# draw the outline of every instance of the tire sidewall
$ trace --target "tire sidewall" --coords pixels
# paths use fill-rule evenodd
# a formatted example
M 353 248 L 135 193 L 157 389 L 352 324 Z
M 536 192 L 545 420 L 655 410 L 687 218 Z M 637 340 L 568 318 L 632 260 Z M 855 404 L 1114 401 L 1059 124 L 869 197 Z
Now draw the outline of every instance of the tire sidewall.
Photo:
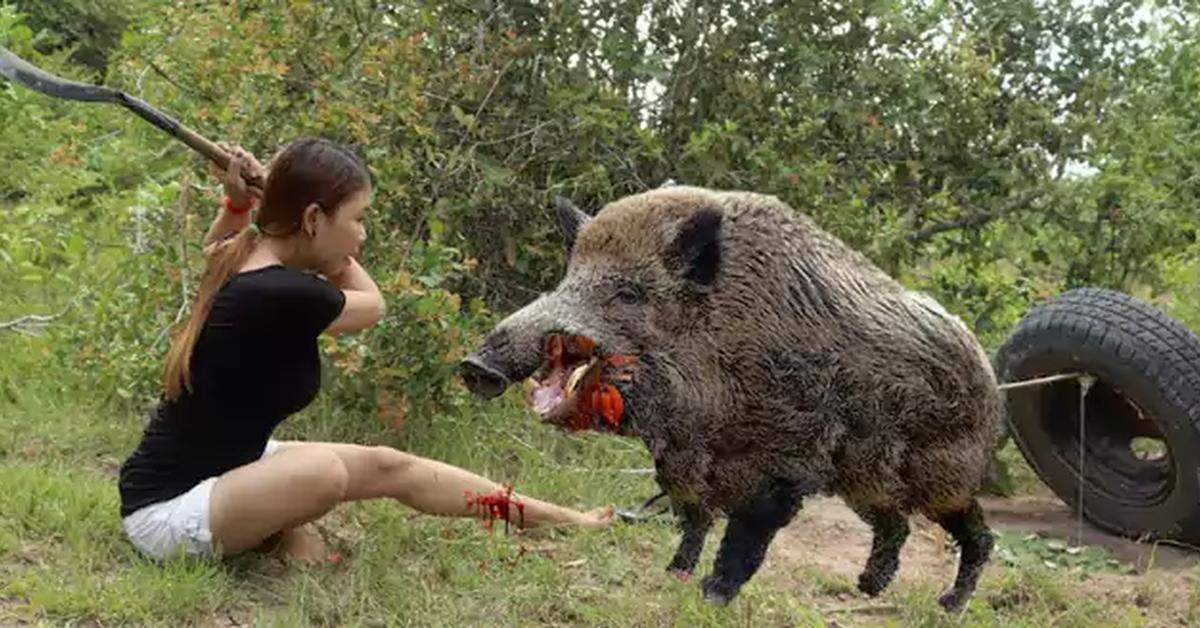
M 1171 457 L 1173 480 L 1168 494 L 1154 505 L 1142 505 L 1120 501 L 1085 482 L 1083 496 L 1084 515 L 1103 528 L 1126 535 L 1165 537 L 1197 542 L 1200 538 L 1188 538 L 1200 514 L 1200 481 L 1193 461 L 1200 459 L 1200 439 L 1186 410 L 1197 391 L 1172 389 L 1171 385 L 1185 381 L 1183 377 L 1173 377 L 1167 361 L 1155 362 L 1155 357 L 1141 354 L 1124 358 L 1105 348 L 1105 344 L 1054 326 L 1040 329 L 1031 327 L 1018 329 L 1002 349 L 998 373 L 1003 381 L 1018 381 L 1060 372 L 1078 371 L 1090 373 L 1138 406 L 1145 416 L 1159 427 Z M 1007 390 L 1007 431 L 1035 471 L 1056 494 L 1074 510 L 1078 510 L 1078 473 L 1062 457 L 1071 453 L 1059 452 L 1041 423 L 1050 409 L 1042 402 L 1037 387 Z M 1124 346 L 1138 347 L 1134 338 L 1111 328 L 1107 333 L 1121 335 Z M 1154 361 L 1160 369 L 1140 368 Z M 1084 457 L 1084 476 L 1088 462 Z M 1085 414 L 1085 433 L 1088 419 Z

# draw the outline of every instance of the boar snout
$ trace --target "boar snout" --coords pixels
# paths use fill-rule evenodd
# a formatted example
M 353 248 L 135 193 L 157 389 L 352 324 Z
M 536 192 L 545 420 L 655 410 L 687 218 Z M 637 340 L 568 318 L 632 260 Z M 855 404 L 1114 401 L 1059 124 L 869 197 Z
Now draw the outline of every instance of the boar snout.
M 475 353 L 468 356 L 460 362 L 460 376 L 468 390 L 473 394 L 484 399 L 491 399 L 499 396 L 507 389 L 511 382 L 504 374 L 486 363 L 479 354 Z
M 527 306 L 509 315 L 485 336 L 481 345 L 460 362 L 459 373 L 466 387 L 474 394 L 482 398 L 489 399 L 499 396 L 513 383 L 520 382 L 531 376 L 542 364 L 547 336 L 560 328 L 560 321 L 570 319 L 564 313 L 560 300 L 544 296 Z

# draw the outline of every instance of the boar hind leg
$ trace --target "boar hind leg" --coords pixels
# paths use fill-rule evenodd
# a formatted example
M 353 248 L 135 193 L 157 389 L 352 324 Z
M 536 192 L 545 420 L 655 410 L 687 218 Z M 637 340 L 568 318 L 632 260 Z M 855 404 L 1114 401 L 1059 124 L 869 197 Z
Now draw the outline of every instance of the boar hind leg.
M 685 504 L 680 509 L 680 526 L 682 537 L 674 556 L 666 569 L 681 580 L 687 580 L 693 572 L 698 561 L 704 545 L 705 539 L 713 523 L 713 516 L 695 504 Z
M 872 527 L 873 539 L 871 551 L 863 572 L 859 576 L 858 589 L 869 596 L 876 596 L 891 582 L 899 566 L 899 553 L 910 532 L 907 518 L 899 510 L 880 508 L 865 508 L 855 511 Z
M 954 584 L 938 598 L 939 603 L 946 611 L 955 612 L 962 608 L 974 591 L 979 577 L 990 556 L 994 543 L 991 532 L 984 519 L 982 510 L 978 502 L 972 499 L 968 507 L 960 511 L 943 515 L 937 521 L 955 540 L 961 549 L 959 567 Z
M 802 494 L 794 489 L 790 483 L 778 482 L 760 492 L 747 506 L 731 515 L 715 559 L 713 572 L 702 580 L 704 598 L 720 606 L 728 604 L 759 568 L 769 545 L 779 529 L 786 525 L 801 507 Z

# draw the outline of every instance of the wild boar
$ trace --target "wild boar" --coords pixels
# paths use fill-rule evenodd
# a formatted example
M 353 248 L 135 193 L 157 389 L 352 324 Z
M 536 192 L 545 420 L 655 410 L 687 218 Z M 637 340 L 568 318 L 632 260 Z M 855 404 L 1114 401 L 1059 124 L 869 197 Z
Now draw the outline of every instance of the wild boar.
M 959 610 L 970 598 L 993 547 L 993 537 L 975 498 L 1000 428 L 1002 399 L 987 355 L 966 325 L 930 298 L 908 290 L 846 244 L 774 196 L 675 185 L 610 202 L 592 218 L 562 199 L 556 206 L 568 253 L 566 274 L 557 287 L 505 318 L 461 364 L 466 386 L 482 397 L 498 396 L 512 383 L 531 381 L 530 399 L 544 421 L 617 433 L 642 440 L 653 457 L 657 481 L 678 512 L 682 538 L 667 569 L 684 578 L 693 571 L 715 516 L 729 517 L 712 569 L 700 584 L 705 598 L 726 605 L 757 570 L 776 532 L 793 518 L 806 495 L 838 494 L 873 529 L 873 544 L 857 586 L 872 597 L 887 587 L 896 572 L 911 513 L 920 513 L 944 527 L 962 549 L 956 580 L 938 599 L 945 610 Z M 577 391 L 579 379 L 592 380 L 591 394 Z

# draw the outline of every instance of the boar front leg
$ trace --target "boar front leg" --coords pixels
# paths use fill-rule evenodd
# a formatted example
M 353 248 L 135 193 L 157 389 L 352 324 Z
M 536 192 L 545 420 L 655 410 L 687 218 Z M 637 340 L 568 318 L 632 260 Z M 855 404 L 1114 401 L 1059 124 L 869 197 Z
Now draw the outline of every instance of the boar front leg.
M 705 598 L 721 607 L 727 605 L 759 568 L 769 545 L 779 529 L 785 526 L 794 516 L 802 504 L 803 494 L 789 481 L 772 481 L 765 489 L 761 490 L 748 504 L 731 515 L 715 559 L 713 572 L 702 580 L 702 590 Z
M 674 556 L 666 569 L 681 580 L 686 581 L 694 570 L 702 552 L 706 537 L 713 523 L 713 516 L 696 503 L 683 504 L 680 510 L 680 517 L 679 521 L 682 537 Z

